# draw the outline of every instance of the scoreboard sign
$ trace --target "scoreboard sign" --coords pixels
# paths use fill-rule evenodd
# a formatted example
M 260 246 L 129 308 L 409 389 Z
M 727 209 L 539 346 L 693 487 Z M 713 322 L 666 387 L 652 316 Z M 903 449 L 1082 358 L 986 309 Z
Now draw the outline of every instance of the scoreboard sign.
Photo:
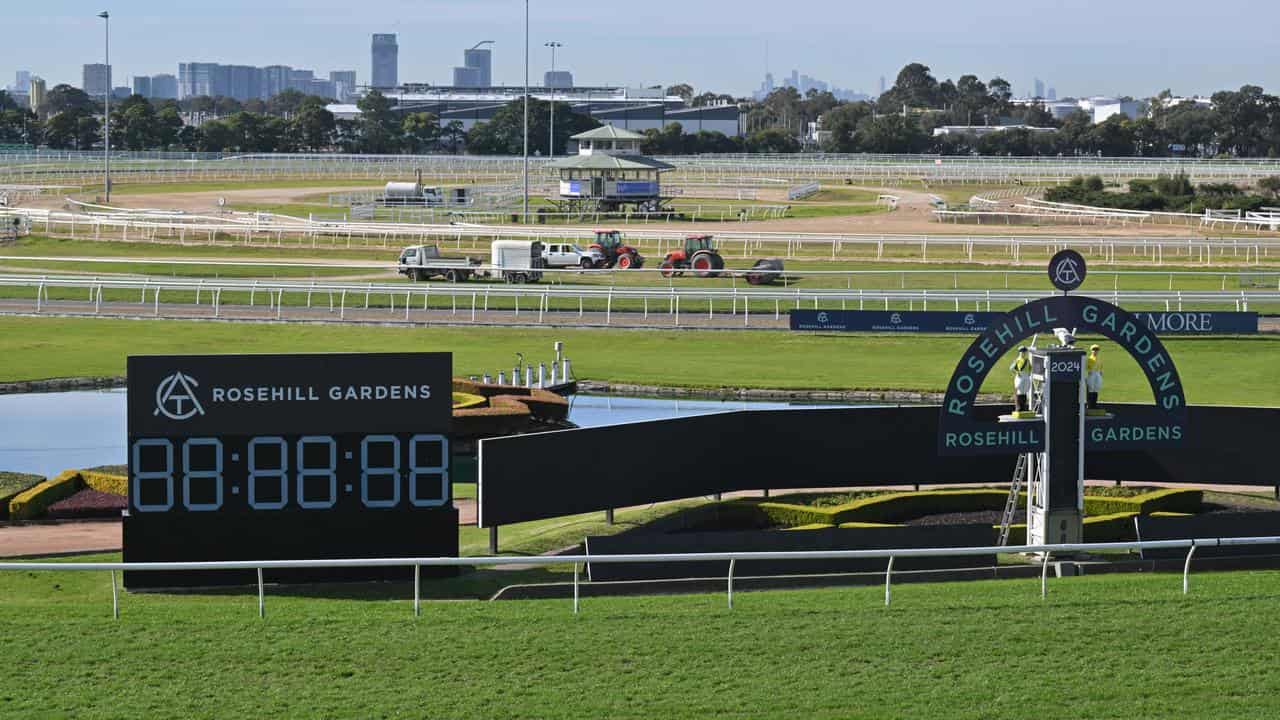
M 124 524 L 124 562 L 457 556 L 457 515 L 450 494 L 451 355 L 447 353 L 232 355 L 218 356 L 144 356 L 128 358 L 128 434 L 129 498 Z M 198 585 L 253 582 L 252 570 L 174 573 L 126 573 L 125 583 L 132 587 Z M 270 571 L 272 581 L 323 581 L 409 577 L 407 568 Z

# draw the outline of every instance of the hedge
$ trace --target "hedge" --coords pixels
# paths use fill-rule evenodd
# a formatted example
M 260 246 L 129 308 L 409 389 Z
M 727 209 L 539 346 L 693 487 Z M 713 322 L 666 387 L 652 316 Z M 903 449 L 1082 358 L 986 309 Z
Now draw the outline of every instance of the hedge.
M 128 496 L 128 480 L 127 476 L 91 471 L 80 471 L 80 475 L 86 487 L 102 492 L 124 496 Z
M 10 500 L 17 495 L 46 480 L 43 476 L 23 473 L 0 472 L 0 520 L 8 520 L 8 508 Z
M 31 519 L 43 514 L 51 504 L 70 496 L 84 487 L 84 482 L 79 471 L 67 470 L 52 479 L 47 480 L 13 497 L 8 506 L 10 519 L 15 520 Z
M 813 524 L 840 525 L 851 523 L 890 524 L 931 514 L 954 512 L 967 512 L 1003 509 L 1008 496 L 1008 491 L 997 489 L 973 489 L 908 492 L 869 497 L 836 506 L 822 507 L 773 502 L 760 502 L 754 504 L 774 525 L 797 526 Z M 1019 507 L 1025 507 L 1025 493 L 1021 493 Z
M 1133 520 L 1138 514 L 1133 511 L 1111 514 L 1086 517 L 1083 522 L 1083 543 L 1119 542 L 1136 539 Z M 1026 545 L 1026 524 L 1019 523 L 1010 526 L 1008 545 Z M 1000 527 L 996 524 L 992 529 L 998 533 Z
M 481 407 L 487 404 L 487 400 L 484 396 L 462 392 L 452 392 L 452 406 L 453 410 Z
M 1202 508 L 1203 490 L 1181 489 L 1163 489 L 1127 498 L 1121 497 L 1085 496 L 1085 513 L 1091 516 L 1121 513 L 1133 513 L 1149 515 L 1155 512 L 1171 512 L 1194 513 Z

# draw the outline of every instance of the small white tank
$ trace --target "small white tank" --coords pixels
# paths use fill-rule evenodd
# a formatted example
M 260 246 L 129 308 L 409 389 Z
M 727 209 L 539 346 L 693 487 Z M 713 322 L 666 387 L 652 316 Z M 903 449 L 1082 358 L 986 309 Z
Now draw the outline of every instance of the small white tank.
M 402 200 L 415 199 L 420 199 L 422 196 L 422 186 L 416 182 L 387 182 L 384 191 L 384 197 L 390 199 L 398 199 Z

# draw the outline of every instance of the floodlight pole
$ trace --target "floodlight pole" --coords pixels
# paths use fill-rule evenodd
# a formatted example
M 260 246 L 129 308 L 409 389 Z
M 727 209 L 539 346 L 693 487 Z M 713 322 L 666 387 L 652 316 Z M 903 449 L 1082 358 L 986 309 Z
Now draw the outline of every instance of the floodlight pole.
M 99 12 L 98 17 L 104 19 L 104 51 L 106 67 L 106 91 L 104 95 L 104 118 L 105 122 L 104 129 L 104 192 L 105 198 L 104 202 L 109 204 L 111 188 L 110 171 L 110 99 L 112 91 L 111 70 L 109 55 L 109 11 Z
M 563 46 L 561 42 L 552 41 L 544 44 L 551 49 L 551 67 L 552 83 L 548 83 L 550 92 L 550 115 L 549 148 L 548 157 L 553 159 L 554 155 L 554 82 L 556 65 L 555 60 L 556 49 Z
M 525 33 L 524 56 L 524 87 L 523 152 L 523 223 L 527 225 L 529 220 L 528 156 L 529 150 L 529 134 L 528 130 L 529 120 L 529 0 L 525 0 Z

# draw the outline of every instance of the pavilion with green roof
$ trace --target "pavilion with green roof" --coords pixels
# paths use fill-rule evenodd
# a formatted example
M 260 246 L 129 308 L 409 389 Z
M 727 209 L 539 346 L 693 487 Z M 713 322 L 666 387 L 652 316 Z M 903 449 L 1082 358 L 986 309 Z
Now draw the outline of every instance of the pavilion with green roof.
M 559 175 L 559 195 L 561 200 L 578 207 L 589 205 L 606 210 L 613 210 L 626 205 L 633 205 L 638 208 L 655 210 L 661 205 L 660 174 L 675 167 L 640 154 L 640 145 L 646 139 L 644 135 L 609 125 L 605 125 L 570 137 L 578 142 L 579 154 L 552 161 L 548 166 Z

